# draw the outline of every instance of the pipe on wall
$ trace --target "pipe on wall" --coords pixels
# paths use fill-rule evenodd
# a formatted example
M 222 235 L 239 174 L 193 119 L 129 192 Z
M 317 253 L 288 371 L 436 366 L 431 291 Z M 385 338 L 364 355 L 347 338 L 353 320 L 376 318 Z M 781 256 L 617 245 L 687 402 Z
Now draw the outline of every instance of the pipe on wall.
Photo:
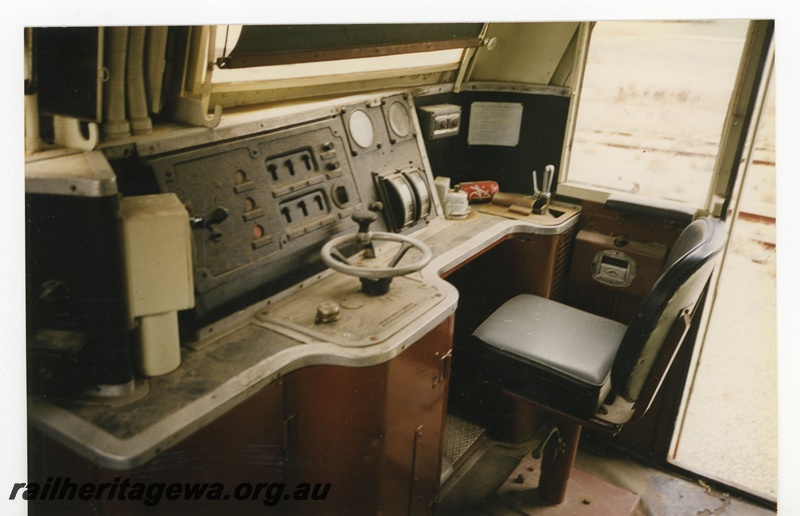
M 127 103 L 131 126 L 133 134 L 152 134 L 152 122 L 149 116 L 145 85 L 144 64 L 144 59 L 146 27 L 133 27 L 129 29 L 126 78 L 127 82 Z
M 34 75 L 33 52 L 33 28 L 25 28 L 25 47 L 24 58 L 25 80 L 25 149 L 27 154 L 32 154 L 39 150 L 41 146 L 39 119 L 38 100 L 36 89 L 36 79 Z
M 102 128 L 102 134 L 105 139 L 117 139 L 126 137 L 130 135 L 131 127 L 126 117 L 126 67 L 129 27 L 112 27 L 107 30 L 105 68 L 107 72 L 103 88 L 104 106 L 104 112 Z

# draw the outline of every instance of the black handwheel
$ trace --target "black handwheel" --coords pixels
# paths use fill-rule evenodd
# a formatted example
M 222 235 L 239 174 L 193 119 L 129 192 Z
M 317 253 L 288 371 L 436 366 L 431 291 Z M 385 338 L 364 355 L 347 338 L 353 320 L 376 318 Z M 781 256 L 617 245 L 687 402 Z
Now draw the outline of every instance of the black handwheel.
M 432 251 L 426 244 L 415 238 L 399 234 L 384 232 L 369 232 L 369 225 L 377 219 L 377 215 L 373 212 L 358 212 L 353 215 L 353 220 L 359 224 L 359 231 L 354 234 L 343 235 L 335 237 L 325 244 L 320 253 L 325 264 L 334 269 L 345 274 L 361 278 L 365 293 L 372 295 L 378 295 L 388 292 L 392 278 L 412 273 L 420 270 L 428 264 L 432 257 Z M 368 267 L 361 265 L 355 265 L 337 249 L 340 245 L 356 243 L 362 248 L 371 248 L 374 241 L 388 241 L 401 243 L 401 247 L 387 265 L 383 267 Z M 400 266 L 398 264 L 408 251 L 415 248 L 422 253 L 422 257 L 414 262 Z

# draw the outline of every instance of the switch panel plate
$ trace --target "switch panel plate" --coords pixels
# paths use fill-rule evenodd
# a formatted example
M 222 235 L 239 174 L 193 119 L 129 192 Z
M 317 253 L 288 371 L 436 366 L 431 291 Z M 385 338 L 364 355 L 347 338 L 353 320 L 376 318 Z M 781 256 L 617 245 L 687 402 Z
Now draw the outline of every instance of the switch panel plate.
M 360 197 L 347 156 L 348 147 L 340 118 L 331 117 L 299 127 L 222 143 L 153 159 L 149 164 L 162 191 L 176 194 L 188 211 L 191 220 L 195 286 L 198 300 L 196 310 L 201 317 L 255 289 L 286 274 L 293 267 L 302 266 L 310 249 L 350 226 L 349 216 L 360 206 Z M 216 216 L 225 211 L 228 217 Z
M 455 135 L 459 134 L 461 123 L 461 106 L 450 104 L 439 104 L 430 106 L 421 107 L 418 109 L 420 125 L 427 139 L 436 139 Z

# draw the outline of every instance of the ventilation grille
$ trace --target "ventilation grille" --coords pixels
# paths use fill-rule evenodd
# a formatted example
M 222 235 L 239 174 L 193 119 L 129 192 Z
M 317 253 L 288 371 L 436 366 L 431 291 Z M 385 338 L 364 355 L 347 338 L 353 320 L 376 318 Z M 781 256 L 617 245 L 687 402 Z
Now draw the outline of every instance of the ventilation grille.
M 557 301 L 561 301 L 565 298 L 566 294 L 567 276 L 569 268 L 572 248 L 575 236 L 577 232 L 577 226 L 573 226 L 558 237 L 557 247 L 556 247 L 554 264 L 552 285 L 550 295 L 550 299 Z

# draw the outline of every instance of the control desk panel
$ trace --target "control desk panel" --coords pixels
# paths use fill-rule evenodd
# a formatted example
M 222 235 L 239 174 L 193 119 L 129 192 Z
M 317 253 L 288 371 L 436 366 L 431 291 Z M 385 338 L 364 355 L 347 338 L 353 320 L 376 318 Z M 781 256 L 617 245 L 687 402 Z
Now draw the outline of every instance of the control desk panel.
M 192 230 L 194 284 L 196 291 L 195 317 L 201 325 L 325 269 L 318 257 L 321 246 L 336 234 L 357 229 L 350 217 L 356 210 L 371 209 L 380 215 L 372 230 L 408 233 L 426 224 L 437 213 L 431 187 L 432 178 L 424 165 L 417 120 L 411 99 L 403 93 L 343 106 L 334 115 L 308 121 L 272 131 L 153 157 L 148 162 L 161 191 L 176 194 L 189 213 Z

